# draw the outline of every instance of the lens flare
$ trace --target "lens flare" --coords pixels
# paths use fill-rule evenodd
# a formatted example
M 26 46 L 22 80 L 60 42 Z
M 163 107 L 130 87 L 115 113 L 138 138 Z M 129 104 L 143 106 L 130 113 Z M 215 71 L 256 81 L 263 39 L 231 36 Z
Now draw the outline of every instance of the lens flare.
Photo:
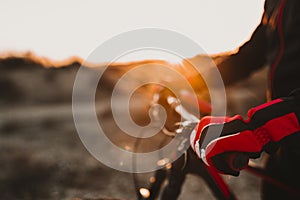
M 150 196 L 150 191 L 148 189 L 144 188 L 140 188 L 139 191 L 143 198 L 149 198 Z

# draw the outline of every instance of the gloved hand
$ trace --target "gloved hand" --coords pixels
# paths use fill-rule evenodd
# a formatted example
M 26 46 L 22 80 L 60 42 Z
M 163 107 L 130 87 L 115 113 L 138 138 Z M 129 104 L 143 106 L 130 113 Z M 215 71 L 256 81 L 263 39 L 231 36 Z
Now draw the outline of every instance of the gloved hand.
M 276 149 L 274 147 L 278 146 L 281 140 L 288 136 L 300 131 L 299 120 L 299 98 L 290 97 L 288 98 L 277 99 L 267 103 L 263 104 L 248 111 L 248 119 L 244 120 L 241 116 L 237 115 L 233 117 L 213 117 L 209 116 L 202 119 L 191 135 L 190 139 L 191 146 L 198 156 L 201 159 L 210 166 L 215 167 L 219 172 L 236 176 L 239 175 L 239 169 L 233 169 L 228 160 L 233 153 L 240 153 L 249 157 L 250 158 L 257 158 L 260 156 L 261 152 L 265 150 L 270 153 Z

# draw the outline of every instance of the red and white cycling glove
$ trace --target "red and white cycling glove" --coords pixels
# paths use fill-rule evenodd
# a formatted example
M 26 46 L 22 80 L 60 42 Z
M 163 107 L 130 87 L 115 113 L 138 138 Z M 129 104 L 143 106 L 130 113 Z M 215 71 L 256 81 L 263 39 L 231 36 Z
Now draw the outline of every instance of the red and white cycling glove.
M 300 131 L 299 121 L 300 121 L 299 103 L 300 99 L 299 96 L 300 95 L 277 99 L 272 101 L 251 109 L 248 112 L 248 119 L 244 120 L 241 116 L 237 115 L 233 117 L 216 117 L 208 116 L 203 118 L 193 132 L 190 138 L 191 146 L 198 156 L 200 158 L 207 164 L 216 168 L 219 172 L 236 176 L 240 174 L 238 169 L 234 169 L 228 164 L 226 155 L 232 154 L 237 152 L 240 153 L 245 154 L 250 158 L 258 158 L 263 150 L 272 153 L 284 138 Z

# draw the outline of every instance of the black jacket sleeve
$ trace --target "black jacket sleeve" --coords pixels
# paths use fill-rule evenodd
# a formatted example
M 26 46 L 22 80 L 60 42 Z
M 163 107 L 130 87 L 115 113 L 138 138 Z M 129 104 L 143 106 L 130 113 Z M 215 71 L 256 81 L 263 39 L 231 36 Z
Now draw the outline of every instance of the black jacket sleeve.
M 252 35 L 249 41 L 244 44 L 234 53 L 228 56 L 225 56 L 219 60 L 221 60 L 217 65 L 218 68 L 223 79 L 225 85 L 229 85 L 238 81 L 247 78 L 254 71 L 259 69 L 263 67 L 266 61 L 266 53 L 267 43 L 265 30 L 266 28 L 262 20 L 260 24 L 256 29 Z

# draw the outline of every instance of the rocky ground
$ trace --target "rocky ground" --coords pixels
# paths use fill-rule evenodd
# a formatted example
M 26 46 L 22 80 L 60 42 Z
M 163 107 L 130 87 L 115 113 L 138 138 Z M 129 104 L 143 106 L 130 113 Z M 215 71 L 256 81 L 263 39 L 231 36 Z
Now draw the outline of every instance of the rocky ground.
M 81 142 L 75 128 L 73 119 L 71 102 L 73 82 L 80 63 L 74 62 L 60 68 L 46 67 L 27 58 L 11 58 L 0 59 L 0 172 L 0 199 L 81 199 L 136 199 L 132 174 L 121 172 L 107 167 L 91 156 Z M 265 72 L 260 72 L 254 81 L 243 82 L 232 93 L 233 87 L 227 91 L 232 94 L 229 100 L 229 109 L 231 113 L 241 112 L 245 114 L 245 107 L 256 104 L 263 101 L 264 81 L 263 77 Z M 231 188 L 240 199 L 259 199 L 259 179 L 243 171 L 239 178 L 225 177 Z M 215 199 L 201 178 L 189 174 L 179 199 Z M 106 128 L 116 130 L 109 107 L 109 95 L 111 79 L 104 79 L 105 89 L 97 95 L 97 105 L 102 105 L 96 110 Z M 126 137 L 122 137 L 122 142 L 126 143 Z M 116 135 L 111 137 L 116 140 Z M 110 71 L 112 75 L 114 70 Z M 249 89 L 240 89 L 245 87 Z

